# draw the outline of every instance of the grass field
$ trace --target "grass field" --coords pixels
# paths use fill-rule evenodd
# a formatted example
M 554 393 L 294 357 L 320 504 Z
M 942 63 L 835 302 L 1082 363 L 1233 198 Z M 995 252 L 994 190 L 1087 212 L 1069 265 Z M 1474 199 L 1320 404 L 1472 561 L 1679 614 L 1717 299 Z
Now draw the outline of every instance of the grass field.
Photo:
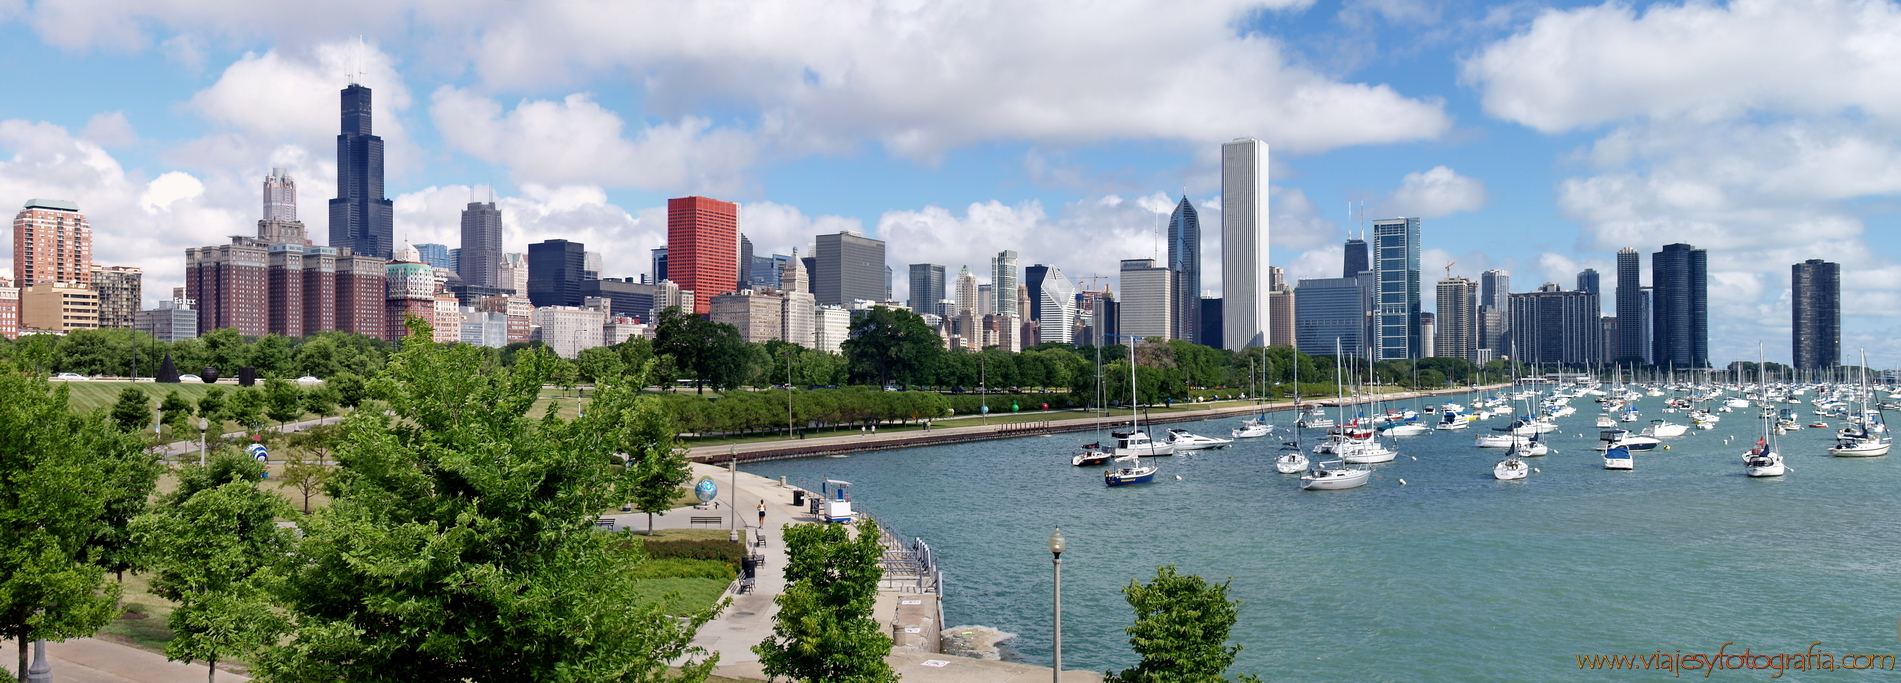
M 166 625 L 167 618 L 172 611 L 173 603 L 150 593 L 148 576 L 127 573 L 123 587 L 122 602 L 125 610 L 121 617 L 108 624 L 100 633 L 112 636 L 134 645 L 153 650 L 162 650 L 173 637 L 173 633 Z

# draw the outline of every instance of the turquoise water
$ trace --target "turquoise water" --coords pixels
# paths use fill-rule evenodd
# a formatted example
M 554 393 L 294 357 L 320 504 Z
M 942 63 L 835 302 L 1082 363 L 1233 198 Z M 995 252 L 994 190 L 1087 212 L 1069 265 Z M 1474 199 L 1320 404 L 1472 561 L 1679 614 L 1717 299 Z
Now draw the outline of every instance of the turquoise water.
M 1112 489 L 1102 486 L 1098 468 L 1069 467 L 1076 434 L 756 464 L 746 471 L 814 486 L 823 477 L 852 481 L 854 498 L 901 533 L 922 537 L 937 550 L 946 573 L 948 625 L 982 624 L 1016 634 L 1016 656 L 1046 666 L 1050 659 L 1050 528 L 1061 525 L 1069 544 L 1063 560 L 1065 668 L 1120 669 L 1136 662 L 1123 631 L 1133 617 L 1119 590 L 1165 563 L 1214 580 L 1232 578 L 1232 596 L 1245 602 L 1231 640 L 1244 646 L 1233 671 L 1297 681 L 1660 680 L 1669 672 L 1579 671 L 1579 654 L 1715 653 L 1727 641 L 1731 651 L 1801 651 L 1820 640 L 1815 652 L 1900 654 L 1901 562 L 1900 456 L 1856 459 L 1827 457 L 1833 430 L 1803 429 L 1781 438 L 1792 474 L 1771 480 L 1744 477 L 1740 454 L 1758 428 L 1745 411 L 1725 414 L 1717 429 L 1665 440 L 1672 448 L 1637 454 L 1635 471 L 1605 471 L 1594 449 L 1596 405 L 1583 400 L 1550 439 L 1559 452 L 1529 461 L 1542 471 L 1523 481 L 1497 482 L 1489 472 L 1503 452 L 1472 447 L 1474 435 L 1505 423 L 1501 417 L 1467 430 L 1400 439 L 1398 461 L 1381 465 L 1366 488 L 1311 493 L 1271 468 L 1280 440 L 1256 439 L 1226 450 L 1157 459 L 1162 471 L 1154 485 Z M 1893 672 L 1789 671 L 1778 681 L 1892 677 Z M 1233 419 L 1181 425 L 1204 435 L 1226 435 Z M 1711 678 L 1767 678 L 1776 672 L 1719 670 Z M 1646 419 L 1660 416 L 1661 398 L 1639 402 Z

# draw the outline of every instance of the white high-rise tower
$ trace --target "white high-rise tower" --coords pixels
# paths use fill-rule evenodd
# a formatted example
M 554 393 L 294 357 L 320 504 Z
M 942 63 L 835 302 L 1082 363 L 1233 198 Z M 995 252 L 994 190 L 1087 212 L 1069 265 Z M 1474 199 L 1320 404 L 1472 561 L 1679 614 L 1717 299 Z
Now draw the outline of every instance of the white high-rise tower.
M 1223 333 L 1222 348 L 1237 350 L 1267 344 L 1269 321 L 1269 263 L 1268 146 L 1256 138 L 1240 138 L 1222 145 L 1222 316 Z

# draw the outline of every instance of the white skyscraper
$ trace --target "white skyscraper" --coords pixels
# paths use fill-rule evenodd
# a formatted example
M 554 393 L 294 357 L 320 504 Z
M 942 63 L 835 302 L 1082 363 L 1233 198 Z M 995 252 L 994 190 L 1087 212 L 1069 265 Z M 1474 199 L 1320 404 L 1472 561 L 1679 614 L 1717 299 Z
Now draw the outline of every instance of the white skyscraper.
M 999 251 L 992 261 L 992 285 L 995 302 L 994 312 L 998 314 L 1021 317 L 1023 313 L 1017 310 L 1018 254 L 1012 250 Z
M 1269 263 L 1268 146 L 1255 138 L 1241 138 L 1222 145 L 1222 242 L 1223 348 L 1236 350 L 1267 344 L 1269 320 Z
M 1041 323 L 1040 342 L 1051 342 L 1072 343 L 1072 326 L 1076 312 L 1076 288 L 1057 267 L 1051 266 L 1040 284 L 1040 292 L 1030 294 L 1040 298 Z

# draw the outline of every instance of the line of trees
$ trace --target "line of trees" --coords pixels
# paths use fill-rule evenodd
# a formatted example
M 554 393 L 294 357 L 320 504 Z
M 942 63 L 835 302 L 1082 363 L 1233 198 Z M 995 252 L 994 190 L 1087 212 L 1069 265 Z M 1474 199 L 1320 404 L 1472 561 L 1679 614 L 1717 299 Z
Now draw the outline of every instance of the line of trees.
M 302 516 L 281 495 L 258 488 L 262 466 L 232 449 L 179 471 L 177 489 L 151 501 L 162 467 L 131 426 L 114 420 L 111 409 L 74 411 L 67 386 L 0 360 L 0 530 L 0 635 L 18 642 L 23 676 L 31 641 L 89 636 L 118 614 L 119 585 L 108 572 L 149 572 L 154 592 L 178 604 L 167 622 L 176 635 L 165 651 L 169 659 L 215 662 L 244 659 L 259 679 L 283 681 L 644 680 L 701 681 L 717 659 L 689 643 L 714 608 L 676 617 L 639 604 L 627 577 L 643 559 L 642 545 L 619 543 L 592 527 L 601 511 L 674 494 L 688 472 L 662 397 L 638 392 L 642 369 L 626 374 L 636 380 L 600 385 L 586 414 L 573 419 L 529 414 L 558 360 L 543 351 L 522 352 L 512 365 L 484 364 L 477 348 L 431 344 L 427 326 L 412 319 L 410 339 L 368 386 L 375 409 L 352 412 L 322 447 L 333 464 L 318 480 L 330 504 Z M 277 526 L 286 518 L 299 520 L 296 534 Z

